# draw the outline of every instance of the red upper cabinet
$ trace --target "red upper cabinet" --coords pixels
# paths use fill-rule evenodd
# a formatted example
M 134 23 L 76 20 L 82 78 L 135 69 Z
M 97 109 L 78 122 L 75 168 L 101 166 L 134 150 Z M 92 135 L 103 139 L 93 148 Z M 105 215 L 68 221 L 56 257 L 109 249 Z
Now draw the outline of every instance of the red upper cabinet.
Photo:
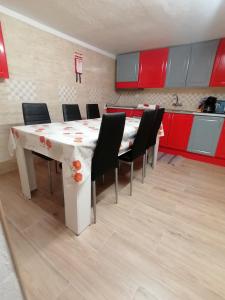
M 163 48 L 161 49 L 156 49 L 145 51 L 141 51 L 140 53 L 139 78 L 138 87 L 141 88 L 157 88 L 164 87 L 165 80 L 166 76 L 166 71 L 168 55 L 168 48 Z
M 219 158 L 225 159 L 225 123 L 224 121 L 220 136 L 219 141 L 217 147 L 216 153 L 215 156 Z
M 211 77 L 210 86 L 215 87 L 221 87 L 225 86 L 225 38 L 224 38 L 220 40 L 220 43 L 217 52 L 216 56 L 212 73 Z
M 4 43 L 2 31 L 1 27 L 1 23 L 0 26 L 0 78 L 9 78 L 7 62 L 6 56 Z

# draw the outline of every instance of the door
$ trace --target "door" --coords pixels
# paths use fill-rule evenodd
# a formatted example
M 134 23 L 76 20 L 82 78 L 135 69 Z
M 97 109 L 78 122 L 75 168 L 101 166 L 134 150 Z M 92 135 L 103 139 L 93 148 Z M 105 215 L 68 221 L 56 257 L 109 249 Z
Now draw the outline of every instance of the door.
M 188 151 L 201 154 L 212 156 L 214 156 L 219 138 L 224 118 L 219 117 L 197 116 L 195 116 L 194 121 L 191 132 L 191 135 L 189 140 Z
M 157 49 L 145 51 L 141 51 L 140 54 L 140 65 L 139 84 L 139 88 L 157 88 L 164 87 L 166 75 L 166 71 L 168 55 L 168 48 L 164 48 L 160 49 Z
M 168 138 L 170 129 L 170 125 L 171 119 L 172 114 L 170 113 L 165 112 L 163 116 L 163 120 L 162 120 L 164 132 L 164 136 L 162 137 L 160 137 L 160 146 L 165 147 L 167 147 L 168 143 Z
M 187 87 L 205 87 L 209 86 L 209 83 L 212 71 L 218 44 L 218 40 L 214 40 L 210 41 L 192 44 L 191 51 L 191 58 L 190 60 L 188 72 L 186 84 Z
M 187 76 L 189 63 L 191 54 L 191 45 L 185 45 L 183 46 L 171 47 L 169 50 L 169 54 L 167 66 L 166 83 L 166 87 L 185 87 L 186 83 Z
M 168 147 L 179 150 L 181 150 L 185 151 L 187 148 L 190 135 L 193 121 L 193 115 L 189 114 L 183 114 L 173 113 L 171 118 L 170 129 L 168 139 Z
M 116 67 L 116 87 L 119 88 L 137 88 L 138 86 L 139 63 L 139 52 L 135 52 L 131 53 L 121 54 L 117 56 Z
M 7 61 L 5 50 L 4 42 L 3 37 L 1 26 L 1 23 L 0 25 L 0 78 L 9 78 L 8 70 Z
M 219 158 L 225 159 L 225 122 L 223 122 L 223 125 L 219 140 L 217 147 L 216 153 L 215 156 Z
M 224 87 L 225 85 L 225 38 L 223 39 L 221 39 L 219 45 L 215 60 L 212 74 L 210 84 L 210 86 L 219 87 Z

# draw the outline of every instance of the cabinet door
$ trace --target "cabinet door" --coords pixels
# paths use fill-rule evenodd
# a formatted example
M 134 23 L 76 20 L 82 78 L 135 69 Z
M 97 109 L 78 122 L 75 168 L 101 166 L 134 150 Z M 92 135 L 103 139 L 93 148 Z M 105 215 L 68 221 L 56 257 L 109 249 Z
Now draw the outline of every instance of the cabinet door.
M 107 108 L 107 113 L 113 113 L 124 112 L 126 115 L 126 117 L 132 117 L 133 115 L 133 110 L 131 109 L 115 108 Z
M 172 113 L 170 128 L 168 139 L 168 147 L 173 148 L 179 150 L 186 150 L 187 148 L 190 135 L 193 121 L 193 115 L 187 114 L 180 114 L 174 113 L 173 115 Z
M 191 58 L 190 60 L 188 72 L 186 84 L 187 87 L 202 87 L 209 86 L 209 83 L 213 66 L 216 53 L 218 44 L 218 40 L 214 40 L 210 41 L 192 44 L 191 51 Z
M 166 72 L 168 53 L 168 48 L 163 48 L 161 49 L 157 49 L 145 51 L 141 51 L 140 56 L 140 65 L 139 84 L 139 88 L 157 88 L 164 87 L 165 80 L 166 76 Z
M 189 63 L 191 54 L 191 45 L 185 45 L 183 46 L 171 47 L 169 50 L 169 54 L 167 66 L 166 83 L 166 87 L 185 87 L 186 83 L 187 76 Z
M 216 56 L 215 60 L 212 74 L 210 84 L 210 86 L 224 87 L 225 85 L 225 38 L 223 39 L 221 39 L 219 45 Z
M 216 154 L 215 156 L 219 158 L 221 158 L 225 159 L 225 122 L 223 122 L 223 125 L 219 140 L 217 147 Z
M 0 78 L 9 78 L 7 62 L 6 56 L 4 43 L 2 31 L 1 27 L 1 23 L 0 26 Z
M 214 156 L 219 138 L 223 122 L 223 118 L 217 117 L 199 116 L 195 116 L 194 121 L 191 132 L 191 135 L 189 140 L 188 151 L 196 153 L 205 154 L 205 155 Z
M 171 116 L 173 115 L 170 113 L 164 113 L 162 123 L 163 123 L 164 135 L 163 137 L 160 137 L 160 146 L 165 147 L 169 146 L 168 145 L 168 139 L 170 128 Z
M 115 85 L 119 88 L 122 87 L 120 88 L 138 87 L 138 83 L 139 65 L 139 52 L 133 52 L 135 53 L 131 53 L 121 54 L 117 56 L 116 80 L 117 84 Z

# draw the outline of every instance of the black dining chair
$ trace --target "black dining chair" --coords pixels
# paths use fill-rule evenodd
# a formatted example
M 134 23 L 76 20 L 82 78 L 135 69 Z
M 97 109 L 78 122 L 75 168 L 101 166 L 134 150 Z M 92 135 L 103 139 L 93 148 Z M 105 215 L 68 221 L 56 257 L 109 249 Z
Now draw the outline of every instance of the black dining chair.
M 42 124 L 51 123 L 51 121 L 47 105 L 46 103 L 22 103 L 22 107 L 24 122 L 25 125 L 29 125 Z M 51 163 L 52 159 L 46 156 L 41 154 L 34 151 L 32 151 L 32 153 L 43 159 L 47 161 L 48 166 L 48 170 L 49 182 L 50 192 L 53 193 L 52 181 L 51 168 Z
M 91 119 L 100 118 L 100 114 L 98 104 L 86 104 L 86 107 L 87 119 Z
M 147 166 L 149 150 L 151 147 L 155 147 L 156 143 L 157 135 L 161 125 L 163 117 L 165 110 L 165 108 L 160 108 L 155 110 L 155 118 L 154 122 L 153 129 L 152 133 L 150 133 L 148 143 L 147 141 L 146 158 L 146 164 Z M 145 168 L 145 172 L 146 174 L 146 170 Z
M 79 106 L 78 104 L 62 104 L 63 115 L 65 123 L 67 121 L 71 121 L 82 120 L 80 111 Z
M 142 183 L 144 183 L 145 168 L 146 160 L 146 149 L 149 137 L 149 135 L 153 130 L 154 121 L 155 117 L 155 111 L 151 110 L 145 110 L 140 121 L 139 127 L 132 146 L 130 150 L 120 156 L 119 157 L 119 161 L 130 165 L 130 195 L 132 195 L 132 190 L 133 172 L 133 168 L 135 159 L 141 156 L 142 156 Z
M 92 160 L 91 176 L 92 186 L 92 194 L 94 217 L 94 223 L 96 223 L 96 179 L 99 177 L 104 175 L 108 170 L 113 169 L 115 170 L 115 183 L 116 201 L 117 204 L 118 200 L 118 155 L 123 135 L 125 123 L 125 113 L 114 113 L 112 114 L 105 114 L 103 115 L 100 129 L 98 138 L 94 152 Z

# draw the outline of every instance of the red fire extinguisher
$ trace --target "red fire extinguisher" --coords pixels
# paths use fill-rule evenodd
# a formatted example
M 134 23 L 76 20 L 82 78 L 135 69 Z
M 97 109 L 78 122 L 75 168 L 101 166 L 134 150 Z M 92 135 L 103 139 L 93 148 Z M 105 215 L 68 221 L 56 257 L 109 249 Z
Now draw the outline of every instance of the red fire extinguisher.
M 76 82 L 82 83 L 81 82 L 81 77 L 83 66 L 83 55 L 81 53 L 75 52 L 74 55 L 75 70 L 76 78 Z

